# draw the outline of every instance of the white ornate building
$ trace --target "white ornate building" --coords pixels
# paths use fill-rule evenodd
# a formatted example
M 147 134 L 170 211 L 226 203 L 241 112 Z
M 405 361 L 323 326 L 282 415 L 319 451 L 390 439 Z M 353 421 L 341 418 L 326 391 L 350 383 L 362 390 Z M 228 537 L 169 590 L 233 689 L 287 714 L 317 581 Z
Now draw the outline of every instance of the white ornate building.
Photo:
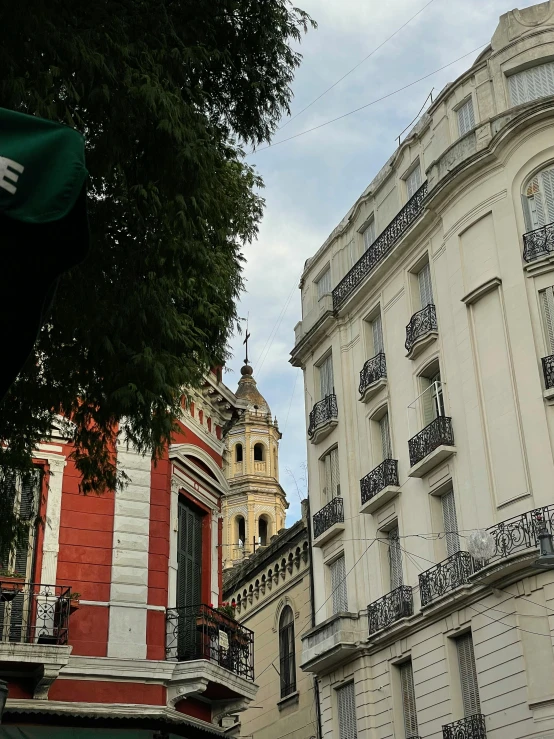
M 225 473 L 229 484 L 229 492 L 222 502 L 223 528 L 223 552 L 224 568 L 229 567 L 255 551 L 260 546 L 267 546 L 271 537 L 284 528 L 286 511 L 288 504 L 283 490 L 279 483 L 279 441 L 281 437 L 276 418 L 272 419 L 271 411 L 268 404 L 259 391 L 250 365 L 246 364 L 241 368 L 241 376 L 236 393 L 238 399 L 247 403 L 247 407 L 240 419 L 231 429 L 226 439 Z
M 302 278 L 302 320 L 296 327 L 292 363 L 304 370 L 308 434 L 309 491 L 312 514 L 316 626 L 303 635 L 302 669 L 319 677 L 323 739 L 483 739 L 554 738 L 554 571 L 536 568 L 539 529 L 552 530 L 554 515 L 554 1 L 503 14 L 491 42 L 464 74 L 446 87 L 307 265 Z M 484 529 L 489 548 L 486 561 L 475 561 L 469 553 L 471 532 Z

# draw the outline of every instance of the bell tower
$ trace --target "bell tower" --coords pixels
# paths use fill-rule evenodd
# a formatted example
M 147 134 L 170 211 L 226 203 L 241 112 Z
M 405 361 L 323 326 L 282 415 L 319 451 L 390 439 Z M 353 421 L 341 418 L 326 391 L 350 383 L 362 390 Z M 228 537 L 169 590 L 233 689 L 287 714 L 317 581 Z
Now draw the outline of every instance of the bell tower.
M 236 392 L 236 397 L 249 403 L 243 416 L 232 428 L 226 438 L 226 455 L 225 474 L 229 483 L 230 493 L 222 500 L 223 530 L 223 557 L 224 567 L 229 567 L 256 551 L 261 546 L 267 546 L 271 537 L 285 526 L 285 515 L 288 504 L 284 491 L 279 483 L 279 442 L 281 435 L 276 418 L 272 418 L 269 405 L 259 391 L 253 375 L 253 369 L 246 360 Z

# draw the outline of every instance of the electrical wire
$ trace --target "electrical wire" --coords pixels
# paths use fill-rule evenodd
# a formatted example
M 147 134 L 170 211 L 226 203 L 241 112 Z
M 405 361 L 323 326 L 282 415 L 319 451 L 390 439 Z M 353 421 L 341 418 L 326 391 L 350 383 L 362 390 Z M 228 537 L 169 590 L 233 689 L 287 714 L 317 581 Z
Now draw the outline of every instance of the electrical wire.
M 290 117 L 282 126 L 278 127 L 278 130 L 281 130 L 312 106 L 347 77 L 364 63 L 393 38 L 428 7 L 435 1 L 433 0 L 429 0 L 429 2 L 413 15 L 407 21 L 376 47 L 363 59 L 353 67 L 334 83 L 308 104 L 297 113 Z
M 289 137 L 270 144 L 261 148 L 252 150 L 251 154 L 256 153 L 273 148 L 279 145 L 292 140 L 343 119 L 351 115 L 374 105 L 403 91 L 449 67 L 482 49 L 489 44 L 487 43 L 479 46 L 454 60 L 431 72 L 385 95 L 355 109 L 316 126 Z

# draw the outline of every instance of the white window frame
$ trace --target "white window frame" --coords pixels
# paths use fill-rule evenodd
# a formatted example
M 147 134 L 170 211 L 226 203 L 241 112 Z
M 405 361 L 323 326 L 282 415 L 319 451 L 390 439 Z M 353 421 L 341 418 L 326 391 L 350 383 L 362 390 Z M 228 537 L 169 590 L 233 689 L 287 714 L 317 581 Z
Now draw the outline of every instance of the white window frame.
M 455 109 L 457 120 L 458 132 L 458 136 L 461 137 L 465 135 L 475 127 L 475 112 L 472 95 L 470 95 Z
M 321 300 L 324 296 L 332 293 L 331 271 L 330 266 L 326 266 L 328 267 L 320 273 L 318 277 L 314 281 L 316 286 L 316 290 L 317 300 Z
M 409 739 L 418 735 L 417 709 L 416 702 L 412 660 L 410 659 L 398 665 L 400 686 L 401 700 L 405 737 Z
M 512 106 L 516 106 L 537 100 L 554 94 L 554 61 L 550 61 L 534 65 L 526 69 L 515 72 L 511 74 L 507 77 L 507 82 L 509 97 Z
M 325 483 L 322 490 L 322 496 L 324 501 L 329 502 L 336 497 L 341 497 L 340 486 L 340 470 L 338 452 L 338 446 L 335 446 L 324 454 L 321 458 L 323 473 L 323 479 Z
M 362 233 L 364 246 L 364 251 L 367 251 L 376 240 L 376 229 L 375 220 L 373 216 L 365 227 Z
M 334 392 L 334 375 L 333 356 L 331 351 L 316 365 L 318 377 L 319 400 L 323 400 Z
M 328 565 L 329 570 L 330 596 L 332 615 L 348 611 L 348 601 L 346 565 L 344 551 L 339 556 L 332 560 Z
M 472 632 L 468 632 L 455 639 L 456 650 L 457 654 L 460 684 L 462 696 L 462 701 L 464 716 L 465 717 L 481 713 L 481 708 L 476 663 L 475 659 Z
M 421 186 L 423 183 L 421 167 L 421 161 L 418 159 L 416 164 L 410 170 L 404 178 L 406 190 L 407 201 L 409 201 Z M 416 173 L 418 173 L 416 177 Z
M 335 688 L 335 694 L 337 708 L 336 715 L 338 739 L 357 739 L 357 728 L 356 705 L 355 685 L 354 681 L 352 681 Z M 350 709 L 350 715 L 345 717 L 345 710 Z

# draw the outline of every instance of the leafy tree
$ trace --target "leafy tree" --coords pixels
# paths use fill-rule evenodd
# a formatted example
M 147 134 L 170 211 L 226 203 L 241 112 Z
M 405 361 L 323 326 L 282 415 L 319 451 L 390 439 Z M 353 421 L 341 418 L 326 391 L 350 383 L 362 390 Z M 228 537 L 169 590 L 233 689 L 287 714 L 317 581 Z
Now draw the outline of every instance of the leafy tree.
M 6 550 L 18 529 L 9 498 L 6 471 L 16 468 L 27 474 L 32 465 L 32 449 L 48 435 L 55 413 L 71 418 L 75 462 L 82 476 L 81 491 L 99 493 L 120 484 L 112 453 L 119 424 L 125 417 L 124 436 L 141 451 L 158 456 L 171 435 L 183 388 L 197 386 L 208 367 L 225 360 L 229 336 L 236 318 L 235 303 L 242 288 L 241 245 L 256 235 L 264 204 L 257 190 L 262 184 L 254 170 L 245 163 L 242 148 L 269 141 L 291 99 L 290 83 L 301 58 L 293 46 L 313 22 L 308 15 L 285 0 L 101 0 L 73 3 L 62 0 L 34 0 L 24 3 L 5 3 L 0 10 L 0 26 L 5 29 L 0 46 L 0 105 L 72 125 L 85 134 L 90 176 L 88 202 L 92 249 L 86 261 L 61 279 L 52 312 L 37 341 L 33 354 L 0 407 L 0 548 Z

